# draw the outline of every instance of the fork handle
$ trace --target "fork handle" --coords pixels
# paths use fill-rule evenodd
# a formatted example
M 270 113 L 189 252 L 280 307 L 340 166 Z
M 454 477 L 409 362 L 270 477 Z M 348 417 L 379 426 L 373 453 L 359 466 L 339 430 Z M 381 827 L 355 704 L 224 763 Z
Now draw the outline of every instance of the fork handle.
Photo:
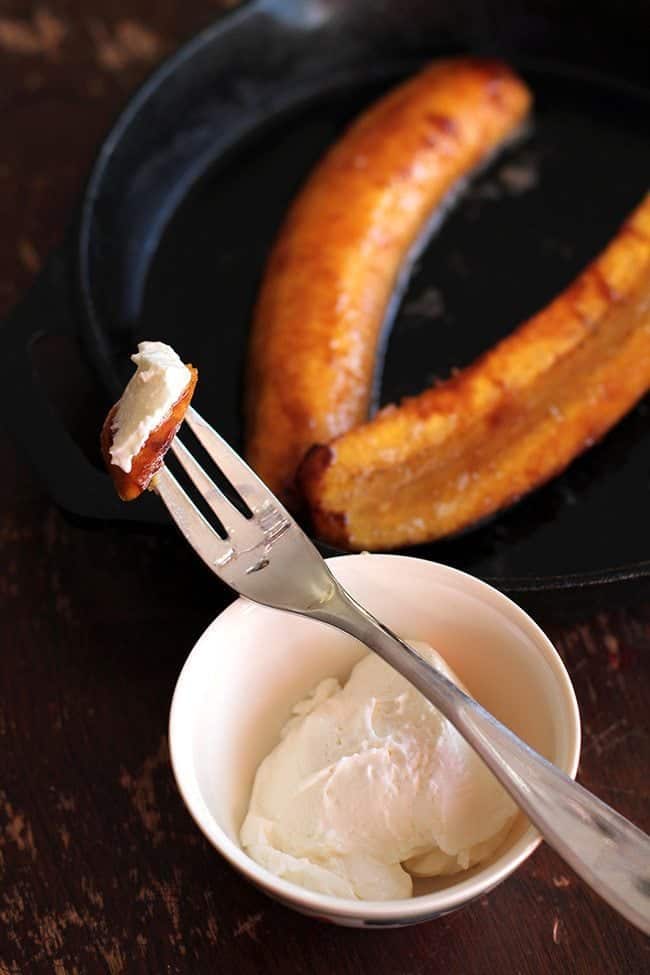
M 449 720 L 475 750 L 549 844 L 608 903 L 644 932 L 650 935 L 650 838 L 626 819 L 601 801 L 532 749 L 376 619 L 337 584 L 330 600 L 308 614 L 354 636 L 373 650 L 410 682 Z

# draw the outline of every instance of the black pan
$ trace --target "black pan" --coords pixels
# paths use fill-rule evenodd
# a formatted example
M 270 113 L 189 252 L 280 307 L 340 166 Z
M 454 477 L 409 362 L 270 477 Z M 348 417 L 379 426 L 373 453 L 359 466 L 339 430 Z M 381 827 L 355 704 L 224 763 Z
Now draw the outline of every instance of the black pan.
M 29 346 L 44 330 L 73 332 L 110 401 L 117 396 L 131 370 L 128 357 L 141 337 L 168 340 L 201 370 L 195 405 L 237 447 L 241 447 L 242 370 L 251 310 L 266 255 L 288 203 L 314 162 L 351 117 L 389 86 L 435 55 L 463 49 L 505 56 L 523 72 L 536 96 L 533 132 L 486 171 L 466 193 L 419 261 L 390 333 L 381 385 L 382 403 L 413 393 L 467 362 L 547 302 L 598 252 L 647 189 L 650 169 L 650 105 L 644 38 L 650 25 L 640 5 L 623 8 L 615 29 L 594 7 L 588 35 L 555 4 L 514 6 L 508 15 L 490 16 L 491 6 L 360 0 L 251 0 L 198 35 L 161 66 L 130 102 L 100 150 L 68 245 L 54 257 L 3 330 L 3 393 L 12 405 L 9 423 L 59 504 L 69 512 L 97 520 L 160 523 L 167 515 L 152 495 L 131 506 L 118 502 L 105 474 L 91 465 L 56 419 L 30 365 Z M 650 570 L 648 401 L 561 476 L 500 516 L 458 538 L 409 551 L 474 572 L 521 599 L 551 592 L 569 599 L 607 584 L 648 585 Z M 592 65 L 560 63 L 549 55 L 576 49 Z M 594 71 L 605 49 L 614 75 Z

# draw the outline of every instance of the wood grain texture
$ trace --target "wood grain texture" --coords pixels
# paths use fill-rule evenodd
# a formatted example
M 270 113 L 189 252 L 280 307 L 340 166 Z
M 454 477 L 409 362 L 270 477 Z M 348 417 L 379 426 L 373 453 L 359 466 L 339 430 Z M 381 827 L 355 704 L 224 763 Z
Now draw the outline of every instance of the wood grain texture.
M 115 975 L 207 972 L 422 975 L 437 971 L 463 975 L 546 975 L 554 972 L 627 975 L 650 971 L 650 944 L 590 893 L 549 849 L 542 848 L 504 885 L 461 913 L 406 931 L 360 932 L 335 928 L 300 917 L 264 898 L 214 853 L 195 828 L 178 797 L 168 762 L 166 728 L 171 692 L 188 648 L 228 597 L 174 536 L 122 533 L 70 524 L 50 503 L 9 442 L 0 436 L 0 803 L 0 975 Z M 16 0 L 0 6 L 0 86 L 3 124 L 0 134 L 0 201 L 4 228 L 0 241 L 1 312 L 27 287 L 41 260 L 61 235 L 100 136 L 131 89 L 158 55 L 209 18 L 218 5 L 201 0 L 179 3 L 117 0 L 53 0 L 43 7 Z M 553 604 L 540 620 L 560 648 L 576 685 L 586 734 L 580 780 L 649 830 L 650 593 L 626 612 L 600 613 L 566 627 L 555 622 Z M 63 392 L 67 416 L 96 417 L 95 432 L 107 403 L 98 400 L 67 349 L 51 343 L 42 356 L 51 367 L 66 364 L 68 381 Z M 118 65 L 95 38 L 124 36 L 124 21 L 140 26 L 139 56 Z

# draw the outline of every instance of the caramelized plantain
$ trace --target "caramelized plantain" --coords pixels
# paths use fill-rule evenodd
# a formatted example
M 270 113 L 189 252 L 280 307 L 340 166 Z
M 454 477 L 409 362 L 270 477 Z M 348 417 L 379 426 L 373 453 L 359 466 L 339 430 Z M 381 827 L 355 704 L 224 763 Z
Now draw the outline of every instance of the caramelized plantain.
M 318 536 L 330 542 L 351 549 L 391 548 L 431 540 L 459 531 L 504 507 L 558 473 L 617 422 L 650 388 L 650 194 L 629 218 L 603 253 L 552 303 L 463 371 L 439 386 L 380 412 L 374 419 L 328 444 L 311 449 L 298 474 Z
M 247 459 L 272 490 L 290 502 L 296 467 L 308 448 L 347 431 L 367 418 L 378 346 L 389 303 L 423 233 L 447 194 L 519 127 L 531 104 L 528 89 L 506 66 L 495 62 L 461 58 L 438 62 L 392 91 L 359 117 L 321 161 L 294 202 L 270 256 L 254 317 L 247 378 Z
M 166 453 L 184 418 L 194 392 L 198 376 L 197 370 L 188 364 L 191 375 L 188 385 L 161 424 L 154 429 L 132 461 L 131 471 L 127 473 L 120 467 L 111 462 L 110 450 L 113 440 L 113 420 L 119 401 L 111 409 L 103 425 L 100 440 L 103 459 L 120 498 L 125 501 L 134 500 L 146 489 L 163 462 Z

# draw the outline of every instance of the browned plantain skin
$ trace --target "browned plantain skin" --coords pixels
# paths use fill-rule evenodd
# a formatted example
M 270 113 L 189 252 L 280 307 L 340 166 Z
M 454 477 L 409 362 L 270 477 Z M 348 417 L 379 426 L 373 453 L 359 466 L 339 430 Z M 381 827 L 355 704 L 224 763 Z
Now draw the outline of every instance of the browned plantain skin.
M 326 541 L 355 550 L 389 548 L 427 541 L 459 531 L 511 503 L 562 470 L 617 422 L 650 388 L 650 198 L 649 194 L 598 258 L 556 300 L 470 366 L 441 385 L 382 411 L 371 421 L 307 455 L 298 477 L 307 498 L 316 533 Z
M 131 471 L 127 473 L 111 462 L 110 450 L 113 440 L 112 422 L 118 403 L 112 407 L 103 425 L 100 437 L 102 456 L 120 498 L 125 501 L 134 500 L 146 489 L 163 462 L 166 453 L 183 420 L 193 395 L 198 376 L 197 370 L 188 363 L 187 367 L 192 374 L 187 387 L 173 406 L 169 414 L 158 427 L 154 429 L 137 455 L 133 458 Z
M 247 376 L 247 459 L 272 490 L 291 503 L 296 468 L 308 447 L 346 432 L 367 418 L 378 346 L 387 309 L 402 267 L 408 260 L 409 253 L 447 193 L 517 129 L 528 112 L 531 99 L 526 86 L 502 63 L 463 58 L 439 61 L 388 94 L 358 118 L 321 161 L 293 203 L 269 259 L 254 318 Z

